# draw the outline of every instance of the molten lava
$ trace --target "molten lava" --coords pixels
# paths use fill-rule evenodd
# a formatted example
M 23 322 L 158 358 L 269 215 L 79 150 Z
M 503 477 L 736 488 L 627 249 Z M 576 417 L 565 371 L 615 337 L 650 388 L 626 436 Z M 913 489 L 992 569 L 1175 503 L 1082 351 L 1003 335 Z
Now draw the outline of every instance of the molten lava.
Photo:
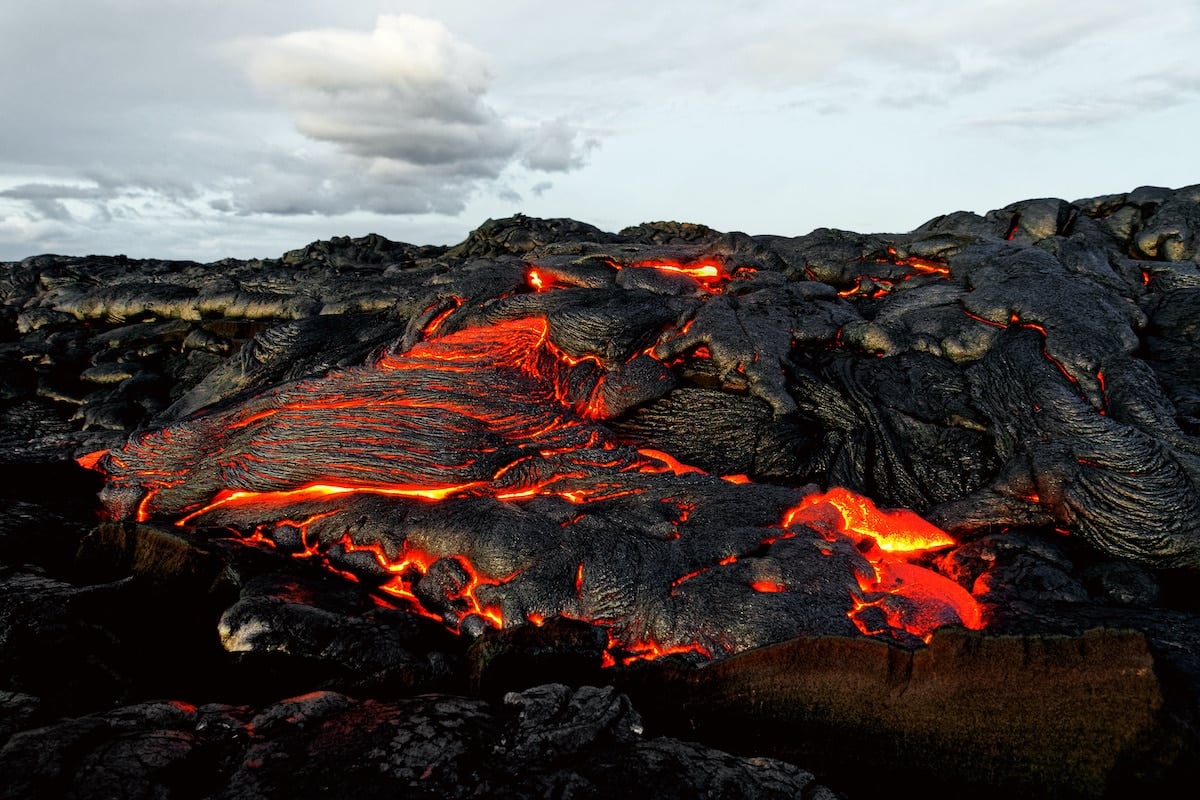
M 906 268 L 910 271 L 906 274 L 897 276 L 891 270 L 886 274 L 859 275 L 855 277 L 852 285 L 848 288 L 838 291 L 839 296 L 847 298 L 858 295 L 879 299 L 888 296 L 899 284 L 924 276 L 933 276 L 947 280 L 951 275 L 949 267 L 945 264 L 914 256 L 900 258 L 895 248 L 889 247 L 887 251 L 887 258 L 876 258 L 874 263 Z M 810 271 L 810 277 L 815 278 Z
M 636 264 L 635 268 L 652 269 L 662 272 L 686 275 L 696 281 L 700 288 L 709 293 L 719 293 L 724 283 L 728 282 L 730 276 L 724 273 L 721 265 L 714 263 L 702 263 L 686 264 L 670 261 L 649 261 Z
M 870 538 L 882 551 L 904 553 L 943 547 L 956 544 L 949 535 L 909 510 L 880 510 L 867 498 L 840 487 L 834 487 L 827 492 L 806 497 L 800 504 L 789 510 L 783 521 L 783 527 L 787 528 L 794 524 L 833 524 L 834 528 L 859 540 Z M 838 515 L 835 523 L 830 517 L 830 510 Z
M 803 603 L 814 588 L 797 573 L 785 578 L 791 546 L 812 538 L 820 546 L 796 553 L 828 563 L 847 583 L 822 595 L 864 633 L 926 638 L 940 624 L 981 627 L 980 609 L 967 591 L 932 571 L 909 562 L 924 552 L 953 544 L 951 537 L 908 511 L 880 511 L 869 500 L 842 488 L 803 498 L 794 490 L 756 485 L 746 475 L 713 476 L 660 450 L 627 446 L 603 422 L 613 416 L 603 399 L 609 373 L 598 356 L 573 356 L 554 343 L 551 323 L 537 315 L 439 333 L 464 301 L 453 297 L 447 309 L 425 308 L 424 339 L 403 353 L 388 352 L 371 364 L 281 385 L 248 400 L 204 411 L 159 430 L 137 432 L 120 450 L 88 454 L 78 462 L 108 475 L 103 499 L 113 518 L 170 518 L 176 525 L 234 526 L 253 540 L 285 543 L 295 557 L 318 559 L 335 572 L 376 579 L 379 590 L 456 629 L 470 616 L 497 626 L 537 623 L 555 614 L 587 619 L 608 629 L 613 662 L 687 652 L 705 655 L 763 643 L 756 632 L 728 641 L 720 624 L 702 634 L 677 621 L 714 581 L 744 595 L 784 635 L 795 635 L 789 603 Z M 662 597 L 656 622 L 621 615 L 641 590 L 616 587 L 611 559 L 628 551 L 631 569 L 647 563 L 673 571 L 644 593 Z M 473 517 L 465 529 L 444 526 L 421 509 L 435 504 L 451 517 L 479 501 L 516 507 L 511 513 L 497 511 L 496 534 L 480 527 L 477 539 L 461 538 L 484 522 Z M 789 503 L 782 517 L 722 523 L 703 498 L 720 495 L 729 503 Z M 718 293 L 730 277 L 719 265 L 652 262 L 632 266 L 686 275 L 707 293 Z M 626 543 L 612 552 L 590 553 L 596 530 Z M 554 291 L 555 281 L 534 266 L 525 275 L 536 292 Z M 479 544 L 489 535 L 519 553 Z M 917 272 L 939 272 L 932 266 L 904 259 Z M 566 561 L 560 568 L 547 566 L 561 550 Z M 736 607 L 718 604 L 714 609 L 737 617 Z M 559 542 L 535 539 L 551 529 Z M 646 505 L 661 508 L 664 516 L 647 515 Z M 531 539 L 508 536 L 509 524 Z M 521 582 L 541 580 L 535 593 Z
M 715 261 L 685 262 L 659 259 L 626 264 L 610 259 L 603 259 L 604 263 L 616 270 L 632 269 L 637 270 L 651 270 L 666 274 L 683 276 L 692 280 L 698 290 L 711 294 L 719 294 L 727 283 L 734 278 L 744 278 L 753 275 L 755 270 L 749 267 L 739 267 L 731 274 L 727 272 L 722 264 Z M 546 292 L 558 286 L 553 277 L 547 274 L 546 270 L 533 267 L 526 272 L 526 282 L 536 292 Z
M 876 634 L 885 630 L 872 628 L 861 613 L 866 608 L 876 608 L 882 611 L 890 628 L 904 630 L 927 641 L 934 629 L 955 621 L 970 629 L 983 628 L 981 608 L 971 594 L 953 581 L 931 570 L 909 563 L 906 558 L 924 551 L 956 544 L 949 535 L 908 510 L 881 510 L 867 498 L 840 487 L 834 487 L 827 492 L 807 497 L 785 515 L 782 525 L 785 529 L 797 524 L 813 525 L 831 532 L 855 538 L 874 569 L 873 578 L 859 579 L 863 598 L 856 598 L 851 617 L 863 633 Z M 897 605 L 895 597 L 910 601 Z

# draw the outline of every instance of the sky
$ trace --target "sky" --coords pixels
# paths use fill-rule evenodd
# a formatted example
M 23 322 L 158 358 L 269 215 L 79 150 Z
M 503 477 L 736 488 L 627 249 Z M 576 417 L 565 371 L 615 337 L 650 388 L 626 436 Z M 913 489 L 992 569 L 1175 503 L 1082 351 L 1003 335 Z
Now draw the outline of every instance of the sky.
M 754 234 L 802 235 L 822 226 L 866 232 L 905 232 L 944 212 L 989 210 L 1032 197 L 1082 198 L 1153 185 L 1176 188 L 1200 182 L 1200 58 L 1200 4 L 1195 0 L 928 0 L 569 2 L 558 0 L 42 0 L 0 3 L 0 261 L 47 252 L 189 259 L 274 257 L 314 240 L 373 232 L 415 244 L 454 244 L 489 217 L 572 217 L 611 231 L 648 221 L 677 220 Z

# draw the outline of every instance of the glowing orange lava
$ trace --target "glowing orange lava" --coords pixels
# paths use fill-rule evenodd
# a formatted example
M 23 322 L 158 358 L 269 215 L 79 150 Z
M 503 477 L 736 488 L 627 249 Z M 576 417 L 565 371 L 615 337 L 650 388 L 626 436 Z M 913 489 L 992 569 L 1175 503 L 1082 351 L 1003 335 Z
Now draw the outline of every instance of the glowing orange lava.
M 422 331 L 423 335 L 427 338 L 433 336 L 444 321 L 455 311 L 461 306 L 463 299 L 458 297 L 453 297 L 451 306 L 445 309 L 432 318 L 424 327 Z M 432 308 L 426 310 L 427 312 L 432 310 Z
M 685 275 L 692 278 L 704 287 L 711 290 L 717 289 L 717 283 L 728 279 L 723 273 L 721 266 L 714 262 L 686 264 L 680 262 L 659 260 L 636 263 L 634 267 L 652 269 L 662 272 L 668 272 Z
M 1011 313 L 1007 324 L 994 321 L 968 311 L 964 308 L 963 313 L 972 319 L 994 327 L 1005 328 L 1012 326 L 1030 329 L 1039 333 L 1043 339 L 1042 354 L 1046 361 L 1053 365 L 1074 389 L 1081 398 L 1090 402 L 1088 397 L 1083 392 L 1076 377 L 1072 375 L 1063 363 L 1056 358 L 1047 350 L 1045 341 L 1048 336 L 1047 330 L 1043 324 L 1022 319 L 1017 313 Z M 1102 415 L 1107 415 L 1108 411 L 1107 391 L 1103 372 L 1099 371 L 1096 375 L 1100 390 L 1100 406 L 1097 410 Z
M 840 487 L 834 487 L 827 492 L 806 497 L 801 503 L 788 511 L 783 520 L 783 527 L 787 528 L 794 524 L 828 524 L 830 508 L 839 516 L 835 524 L 839 530 L 858 539 L 869 538 L 884 552 L 910 552 L 954 545 L 955 539 L 909 510 L 880 510 L 870 499 Z
M 865 555 L 875 572 L 871 579 L 859 578 L 863 597 L 856 597 L 850 615 L 859 629 L 868 634 L 883 633 L 864 622 L 863 609 L 875 608 L 882 612 L 890 628 L 905 630 L 927 641 L 935 629 L 955 619 L 969 629 L 983 628 L 982 610 L 972 595 L 957 583 L 931 570 L 908 562 L 907 558 L 930 550 L 955 544 L 954 538 L 907 509 L 881 510 L 869 499 L 840 487 L 834 487 L 827 492 L 809 496 L 785 514 L 782 525 L 785 530 L 796 524 L 803 524 L 849 536 L 867 545 Z M 890 602 L 888 595 L 908 602 Z
M 651 660 L 678 654 L 697 653 L 708 659 L 712 659 L 712 653 L 706 648 L 698 644 L 661 645 L 651 638 L 629 644 L 610 644 L 610 650 L 615 650 L 622 655 L 621 663 L 627 666 L 637 660 Z
M 873 299 L 880 299 L 891 293 L 900 283 L 924 276 L 932 275 L 941 278 L 950 278 L 951 274 L 948 266 L 942 263 L 914 256 L 899 258 L 895 248 L 888 247 L 888 258 L 876 258 L 876 263 L 892 265 L 910 269 L 910 273 L 902 276 L 888 275 L 859 275 L 854 278 L 853 285 L 837 292 L 839 296 L 847 298 L 863 294 Z M 810 269 L 810 278 L 816 280 Z
M 371 494 L 404 497 L 434 501 L 443 500 L 454 494 L 460 494 L 482 484 L 474 483 L 451 486 L 436 487 L 423 487 L 392 485 L 343 486 L 324 484 L 314 484 L 296 489 L 270 492 L 237 491 L 223 490 L 214 497 L 213 501 L 176 521 L 175 525 L 184 526 L 215 509 L 228 505 L 249 505 L 258 506 L 283 505 L 327 498 L 331 496 L 354 494 Z
M 442 324 L 465 301 L 455 296 L 450 307 L 433 313 L 446 298 L 424 310 L 423 340 L 404 353 L 385 353 L 369 366 L 342 371 L 340 383 L 310 379 L 278 387 L 246 403 L 214 411 L 198 434 L 187 419 L 176 427 L 135 434 L 122 449 L 81 455 L 80 465 L 108 473 L 113 515 L 143 521 L 169 515 L 177 525 L 219 524 L 245 510 L 247 539 L 290 549 L 294 557 L 313 559 L 354 580 L 342 556 L 356 553 L 365 581 L 377 577 L 379 591 L 403 600 L 414 611 L 456 628 L 473 615 L 498 626 L 545 622 L 543 613 L 522 611 L 506 622 L 499 607 L 478 600 L 479 586 L 504 586 L 512 577 L 485 575 L 465 555 L 409 548 L 405 538 L 398 553 L 328 526 L 348 498 L 366 494 L 434 504 L 483 497 L 514 503 L 551 496 L 579 506 L 644 493 L 649 475 L 687 487 L 665 499 L 679 509 L 655 540 L 686 550 L 686 523 L 697 506 L 683 499 L 703 487 L 708 473 L 659 450 L 623 446 L 612 431 L 596 423 L 611 416 L 603 403 L 607 366 L 598 355 L 567 353 L 552 341 L 549 321 L 541 317 L 513 319 L 439 335 Z M 926 551 L 955 544 L 947 534 L 907 510 L 886 511 L 844 488 L 802 498 L 786 511 L 777 527 L 768 525 L 755 549 L 798 535 L 795 526 L 811 526 L 830 542 L 850 539 L 869 561 L 873 574 L 861 576 L 849 616 L 863 633 L 887 633 L 890 627 L 926 638 L 936 626 L 957 622 L 975 629 L 983 624 L 978 604 L 963 588 L 933 571 L 908 562 Z M 688 642 L 660 643 L 631 621 L 622 641 L 610 620 L 591 619 L 609 631 L 609 664 L 686 652 L 712 657 L 706 646 Z M 653 261 L 628 266 L 687 276 L 706 292 L 718 293 L 730 277 L 717 262 L 683 263 Z M 211 431 L 238 436 L 232 456 L 214 447 L 207 468 L 230 480 L 205 484 L 187 496 L 187 482 Z M 670 592 L 703 573 L 732 566 L 754 552 L 734 553 L 720 552 L 684 562 L 690 571 L 670 581 Z M 572 562 L 557 585 L 574 588 L 568 611 L 603 582 L 603 573 Z M 772 595 L 801 590 L 784 580 L 748 579 L 744 570 L 737 579 L 738 591 Z M 537 293 L 560 289 L 547 268 L 526 271 L 527 284 Z M 949 274 L 945 267 L 911 258 L 895 261 L 919 274 Z M 416 585 L 440 561 L 436 578 L 445 596 L 430 600 L 428 585 Z M 419 437 L 405 438 L 404 431 L 432 429 L 446 433 L 449 445 Z M 752 483 L 747 475 L 718 476 L 735 486 Z M 590 513 L 586 508 L 561 525 L 567 529 Z M 693 358 L 711 358 L 707 345 L 693 349 Z M 748 492 L 707 479 L 725 492 Z M 274 472 L 261 465 L 287 466 Z
M 100 450 L 85 454 L 76 458 L 76 462 L 84 469 L 95 470 L 99 461 L 103 456 L 107 455 L 109 451 L 105 450 Z
M 724 270 L 723 265 L 715 261 L 684 262 L 662 259 L 642 261 L 630 265 L 622 264 L 610 259 L 605 259 L 607 264 L 617 270 L 630 269 L 643 269 L 685 276 L 695 281 L 698 288 L 711 294 L 720 293 L 724 285 L 733 277 Z M 533 267 L 526 272 L 526 282 L 538 293 L 548 291 L 557 285 L 544 270 Z M 747 278 L 754 275 L 755 269 L 747 267 L 739 267 L 733 271 L 736 277 Z
M 666 453 L 656 450 L 643 448 L 636 451 L 650 461 L 638 465 L 643 472 L 654 473 L 670 472 L 675 475 L 694 474 L 707 474 L 705 471 L 691 465 L 685 464 Z
M 902 258 L 895 258 L 898 254 L 894 247 L 888 247 L 888 253 L 891 258 L 890 263 L 909 268 L 920 274 L 933 274 L 945 277 L 950 277 L 950 270 L 946 264 L 915 256 L 909 256 Z
M 395 556 L 390 556 L 377 544 L 356 544 L 349 535 L 345 535 L 335 544 L 349 553 L 368 553 L 375 559 L 376 563 L 392 577 L 377 588 L 395 597 L 405 599 L 416 612 L 445 623 L 447 617 L 429 611 L 414 593 L 413 586 L 420 576 L 425 575 L 439 557 L 407 548 Z M 484 576 L 463 556 L 452 556 L 468 576 L 468 581 L 444 598 L 455 603 L 454 617 L 460 622 L 469 615 L 478 615 L 487 620 L 493 627 L 502 628 L 505 624 L 500 608 L 482 605 L 474 593 L 480 585 L 496 585 L 501 581 Z

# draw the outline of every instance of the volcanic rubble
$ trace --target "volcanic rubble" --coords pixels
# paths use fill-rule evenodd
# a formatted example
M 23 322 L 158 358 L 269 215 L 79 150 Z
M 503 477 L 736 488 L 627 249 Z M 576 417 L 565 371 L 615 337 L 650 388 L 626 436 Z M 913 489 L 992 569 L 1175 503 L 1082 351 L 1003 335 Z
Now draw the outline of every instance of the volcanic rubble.
M 199 263 L 44 255 L 4 265 L 0 280 L 0 797 L 603 797 L 830 797 L 882 791 L 1059 797 L 1122 796 L 1200 779 L 1200 185 L 1176 190 L 1150 187 L 1081 201 L 1028 200 L 982 216 L 956 211 L 905 234 L 866 235 L 824 228 L 796 238 L 722 233 L 694 224 L 649 223 L 612 234 L 569 219 L 490 219 L 456 247 L 419 247 L 372 236 L 317 242 L 276 259 Z

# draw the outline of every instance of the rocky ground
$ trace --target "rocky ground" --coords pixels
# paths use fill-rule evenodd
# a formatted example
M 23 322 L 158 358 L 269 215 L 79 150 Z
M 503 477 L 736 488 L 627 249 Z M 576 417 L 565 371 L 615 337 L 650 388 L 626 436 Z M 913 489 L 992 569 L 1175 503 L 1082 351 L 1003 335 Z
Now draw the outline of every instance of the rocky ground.
M 1200 701 L 1200 188 L 1144 189 L 1080 201 L 1030 200 L 984 215 L 949 213 L 907 234 L 867 235 L 821 228 L 804 237 L 749 236 L 680 223 L 652 223 L 610 234 L 571 220 L 490 220 L 455 247 L 416 247 L 373 236 L 316 243 L 273 260 L 206 264 L 45 255 L 2 266 L 0 281 L 0 792 L 5 796 L 271 797 L 289 795 L 549 796 L 820 797 L 918 783 L 926 793 L 1112 796 L 1196 778 Z M 820 515 L 794 516 L 798 502 L 834 485 L 925 515 L 955 538 L 900 563 Z M 954 585 L 982 608 L 981 630 L 913 628 L 969 621 L 902 589 L 927 573 Z M 337 479 L 357 490 L 335 501 L 293 492 Z M 446 491 L 441 499 L 358 491 L 381 485 Z M 383 395 L 406 412 L 396 417 L 369 400 Z

